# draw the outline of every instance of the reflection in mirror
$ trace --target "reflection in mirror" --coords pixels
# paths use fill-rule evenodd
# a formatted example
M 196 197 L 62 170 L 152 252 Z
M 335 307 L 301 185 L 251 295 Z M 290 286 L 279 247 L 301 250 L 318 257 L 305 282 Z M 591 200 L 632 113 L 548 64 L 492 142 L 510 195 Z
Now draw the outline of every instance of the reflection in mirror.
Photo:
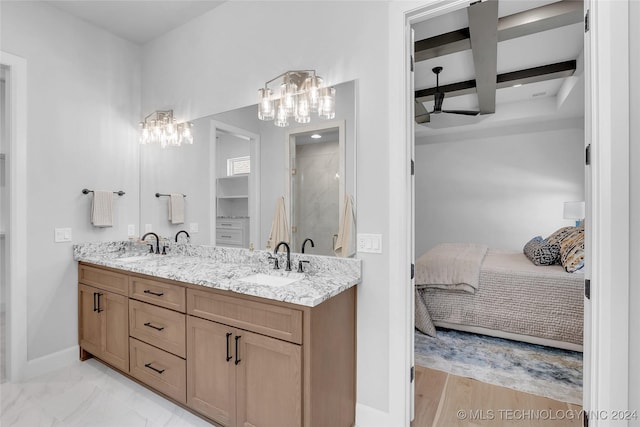
M 328 232 L 330 239 L 310 236 L 311 230 L 291 234 L 291 252 L 300 252 L 302 241 L 306 237 L 314 238 L 315 247 L 307 244 L 304 253 L 332 255 L 333 235 L 339 233 L 334 223 L 339 220 L 345 194 L 355 202 L 355 176 L 356 116 L 355 112 L 356 82 L 352 81 L 336 85 L 336 120 L 326 121 L 313 116 L 311 122 L 303 125 L 295 123 L 286 128 L 276 127 L 272 121 L 260 121 L 257 116 L 257 105 L 250 106 L 193 120 L 194 145 L 161 148 L 153 145 L 141 145 L 140 214 L 141 233 L 153 231 L 172 240 L 181 229 L 188 231 L 194 244 L 247 247 L 251 244 L 258 249 L 265 249 L 271 229 L 277 200 L 284 196 L 289 226 L 293 225 L 291 219 L 306 216 L 309 211 L 331 220 L 333 231 Z M 302 138 L 305 132 L 324 129 L 342 129 L 343 145 L 339 155 L 338 180 L 334 166 L 328 167 L 338 188 L 338 196 L 331 202 L 300 198 L 293 203 L 291 199 L 290 140 L 294 136 L 296 146 L 303 147 Z M 168 198 L 155 198 L 156 193 L 185 193 L 184 224 L 172 224 L 168 219 Z M 324 159 L 312 156 L 302 168 L 313 165 L 318 173 Z M 307 158 L 306 148 L 296 149 L 296 157 Z M 299 182 L 297 186 L 307 194 L 313 193 Z
M 314 254 L 333 256 L 338 236 L 341 204 L 345 194 L 344 182 L 341 178 L 344 174 L 344 122 L 333 122 L 304 127 L 289 134 L 290 143 L 288 153 L 291 172 L 289 198 L 290 202 L 291 234 L 291 243 L 294 248 L 302 250 L 302 243 L 308 238 L 314 243 Z

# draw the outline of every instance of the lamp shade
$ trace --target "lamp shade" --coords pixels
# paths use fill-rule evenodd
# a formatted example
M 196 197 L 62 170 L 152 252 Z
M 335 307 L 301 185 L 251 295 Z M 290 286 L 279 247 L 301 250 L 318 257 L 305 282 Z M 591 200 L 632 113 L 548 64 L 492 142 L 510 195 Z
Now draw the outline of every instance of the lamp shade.
M 585 218 L 585 201 L 573 201 L 571 202 L 564 202 L 563 217 L 565 219 L 581 220 Z

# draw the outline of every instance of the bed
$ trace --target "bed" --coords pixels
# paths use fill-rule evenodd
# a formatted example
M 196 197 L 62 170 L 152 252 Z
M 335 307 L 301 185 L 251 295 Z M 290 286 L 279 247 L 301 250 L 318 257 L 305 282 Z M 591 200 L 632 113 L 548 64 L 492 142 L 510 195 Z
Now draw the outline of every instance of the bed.
M 477 333 L 577 351 L 582 351 L 583 337 L 583 314 L 584 276 L 581 270 L 569 273 L 562 265 L 544 265 L 535 265 L 525 253 L 492 249 L 482 245 L 458 244 L 443 244 L 433 248 L 416 260 L 416 328 L 432 336 L 435 332 L 435 326 Z

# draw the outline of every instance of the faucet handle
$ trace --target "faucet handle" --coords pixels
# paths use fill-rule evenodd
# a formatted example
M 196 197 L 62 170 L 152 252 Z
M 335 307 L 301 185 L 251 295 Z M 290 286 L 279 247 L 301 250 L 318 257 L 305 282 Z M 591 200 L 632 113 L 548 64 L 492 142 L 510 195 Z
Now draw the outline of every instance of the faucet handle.
M 304 273 L 303 264 L 304 263 L 310 264 L 310 261 L 306 260 L 300 260 L 298 264 L 298 268 L 297 272 L 300 273 Z
M 279 269 L 279 265 L 278 258 L 273 256 L 270 253 L 268 256 L 268 260 L 273 260 L 274 262 L 274 269 Z
M 147 244 L 148 247 L 149 245 L 149 253 L 154 253 L 153 244 Z

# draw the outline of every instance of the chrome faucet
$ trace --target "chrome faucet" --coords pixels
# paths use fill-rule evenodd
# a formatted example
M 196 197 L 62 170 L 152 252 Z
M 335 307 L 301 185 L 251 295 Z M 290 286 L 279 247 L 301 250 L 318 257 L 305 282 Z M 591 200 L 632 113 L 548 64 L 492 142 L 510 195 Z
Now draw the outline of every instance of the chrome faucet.
M 141 240 L 145 240 L 147 236 L 151 235 L 155 237 L 156 241 L 156 248 L 155 252 L 156 254 L 160 254 L 159 246 L 159 242 L 160 240 L 157 234 L 153 232 L 148 232 L 142 236 Z M 150 245 L 150 252 L 153 253 L 153 245 Z
M 189 233 L 185 230 L 181 230 L 177 232 L 175 236 L 175 241 L 177 244 L 178 240 L 178 236 L 182 233 L 184 233 L 189 241 L 190 237 Z
M 277 252 L 281 245 L 284 245 L 286 249 L 287 253 L 287 261 L 285 271 L 291 271 L 290 252 L 290 248 L 288 244 L 286 242 L 282 241 L 283 242 L 278 243 L 274 250 L 274 256 L 277 255 Z
M 301 249 L 301 253 L 305 254 L 305 246 L 308 241 L 311 245 L 311 247 L 315 247 L 313 240 L 311 238 L 307 238 L 303 241 Z

